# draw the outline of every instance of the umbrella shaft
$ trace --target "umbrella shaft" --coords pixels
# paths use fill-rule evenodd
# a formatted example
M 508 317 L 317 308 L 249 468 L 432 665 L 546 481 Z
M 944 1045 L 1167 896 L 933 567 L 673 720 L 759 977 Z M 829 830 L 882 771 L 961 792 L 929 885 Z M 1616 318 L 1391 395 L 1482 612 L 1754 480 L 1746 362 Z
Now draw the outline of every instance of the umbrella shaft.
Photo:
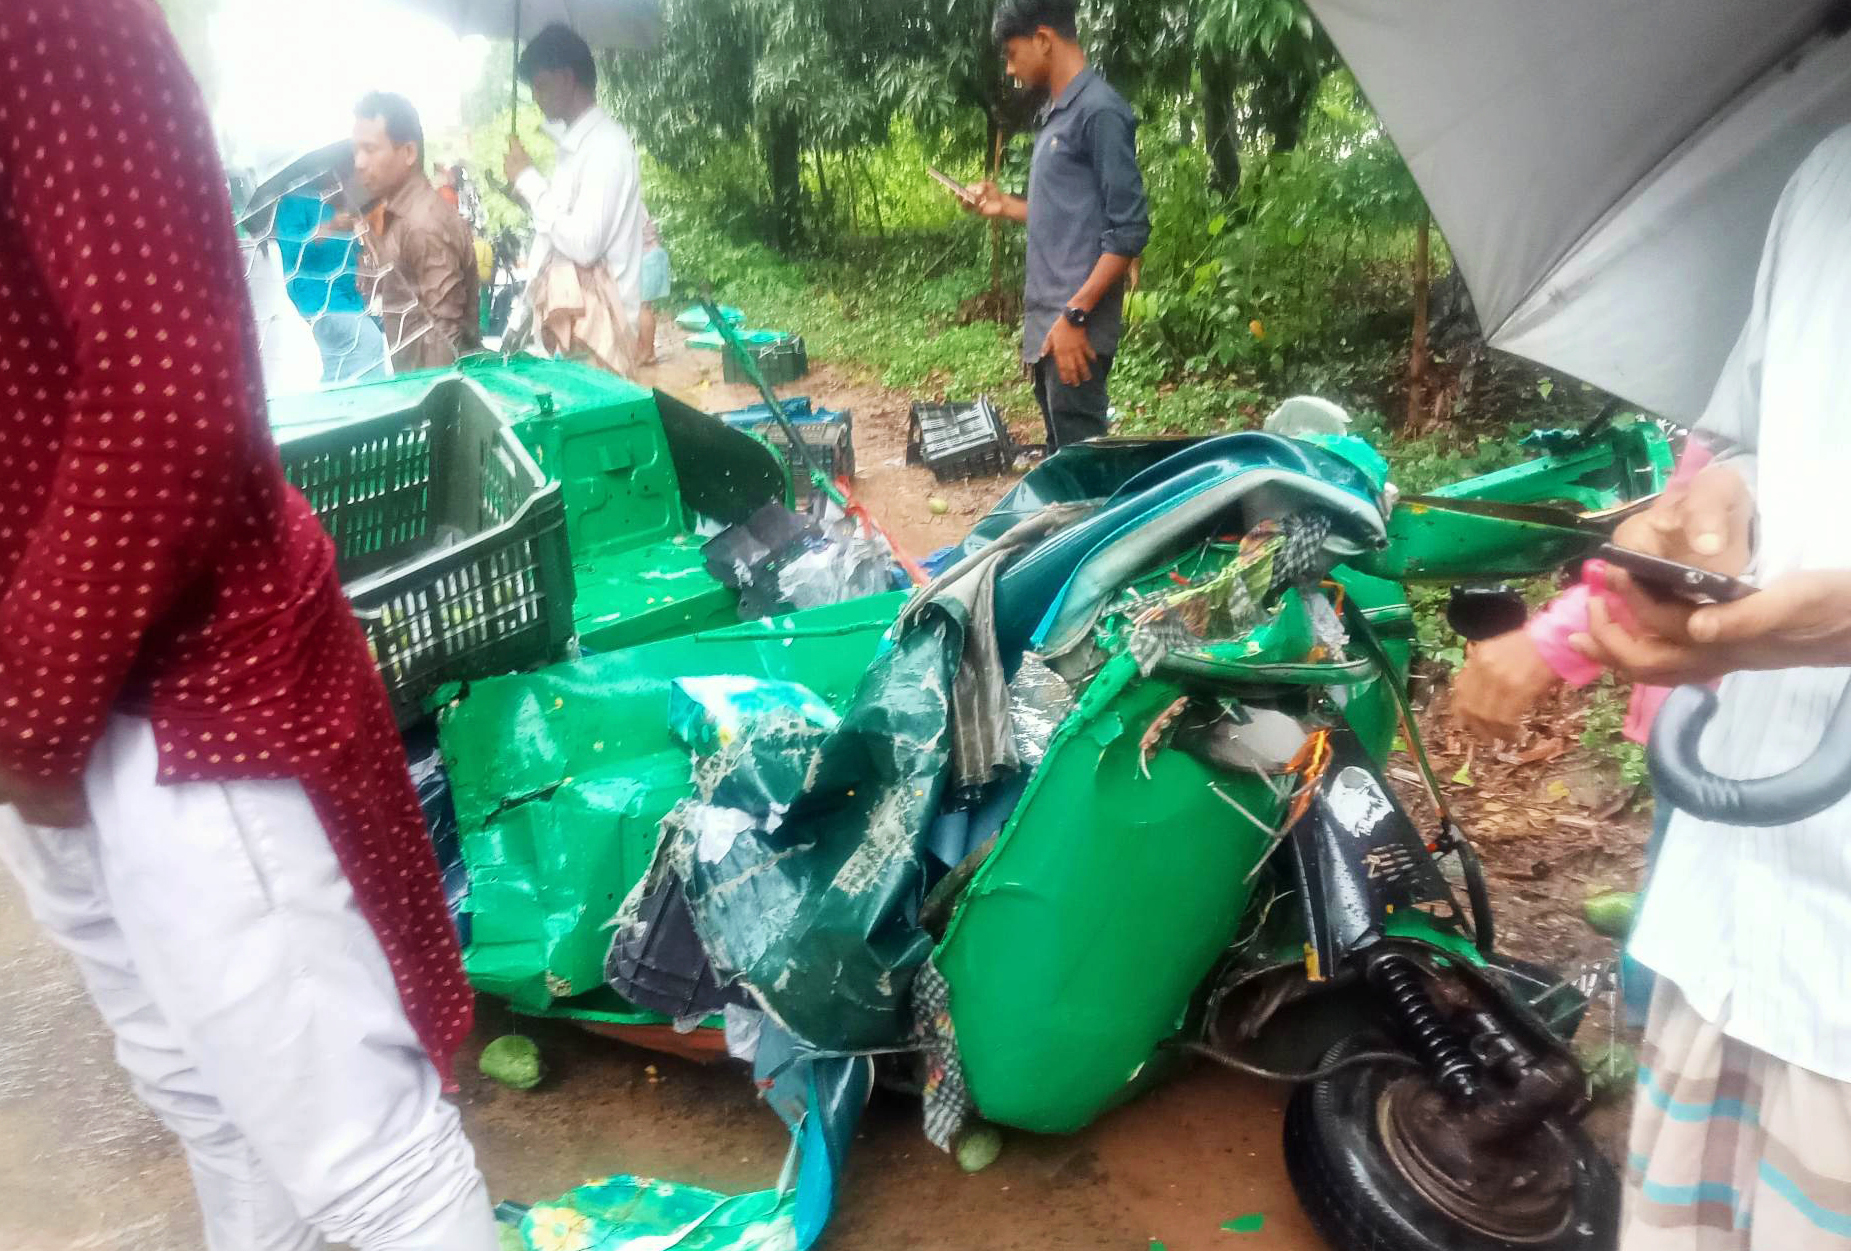
M 512 54 L 510 120 L 510 138 L 518 138 L 519 73 L 518 69 L 521 50 L 522 20 L 523 0 L 515 0 L 514 11 L 513 44 Z

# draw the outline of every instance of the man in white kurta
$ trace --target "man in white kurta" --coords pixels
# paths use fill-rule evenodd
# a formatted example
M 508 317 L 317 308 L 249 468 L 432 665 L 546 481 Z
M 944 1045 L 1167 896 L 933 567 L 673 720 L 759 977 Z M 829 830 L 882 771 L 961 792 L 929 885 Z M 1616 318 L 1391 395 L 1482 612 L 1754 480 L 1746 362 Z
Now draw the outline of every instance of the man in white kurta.
M 1851 801 L 1815 817 L 1772 830 L 1726 826 L 1677 813 L 1658 863 L 1631 952 L 1661 977 L 1647 1036 L 1631 1153 L 1624 1251 L 1731 1248 L 1801 1251 L 1851 1247 Z M 1770 228 L 1750 317 L 1700 427 L 1736 448 L 1622 534 L 1622 543 L 1732 573 L 1747 572 L 1766 590 L 1737 605 L 1695 611 L 1669 609 L 1628 591 L 1640 625 L 1629 634 L 1599 607 L 1581 649 L 1638 680 L 1668 684 L 1722 679 L 1720 712 L 1702 745 L 1707 768 L 1734 777 L 1782 773 L 1813 754 L 1851 671 L 1851 486 L 1851 129 L 1822 142 L 1790 182 Z
M 546 128 L 556 145 L 557 160 L 550 178 L 539 172 L 518 140 L 512 140 L 504 168 L 510 182 L 530 210 L 536 237 L 531 259 L 536 320 L 557 351 L 589 353 L 602 366 L 624 374 L 632 369 L 641 299 L 646 213 L 642 202 L 639 157 L 629 133 L 596 103 L 596 66 L 586 42 L 565 26 L 556 24 L 543 29 L 524 49 L 518 67 L 547 120 Z

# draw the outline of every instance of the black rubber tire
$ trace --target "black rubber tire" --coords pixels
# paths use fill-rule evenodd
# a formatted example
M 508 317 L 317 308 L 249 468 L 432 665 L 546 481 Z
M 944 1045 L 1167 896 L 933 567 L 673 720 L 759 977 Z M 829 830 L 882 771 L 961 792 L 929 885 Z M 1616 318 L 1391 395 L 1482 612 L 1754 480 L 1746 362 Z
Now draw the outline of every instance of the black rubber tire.
M 1560 1234 L 1546 1240 L 1517 1242 L 1487 1235 L 1461 1224 L 1436 1207 L 1410 1185 L 1387 1155 L 1380 1139 L 1375 1112 L 1381 1089 L 1398 1071 L 1386 1065 L 1349 1069 L 1326 1080 L 1301 1085 L 1294 1094 L 1285 1117 L 1285 1160 L 1297 1197 L 1321 1235 L 1337 1251 L 1610 1251 L 1616 1246 L 1621 1194 L 1617 1173 L 1579 1126 L 1566 1128 L 1577 1159 L 1572 1216 Z M 1324 1059 L 1322 1068 L 1356 1052 L 1380 1046 L 1378 1041 L 1357 1037 L 1340 1042 Z

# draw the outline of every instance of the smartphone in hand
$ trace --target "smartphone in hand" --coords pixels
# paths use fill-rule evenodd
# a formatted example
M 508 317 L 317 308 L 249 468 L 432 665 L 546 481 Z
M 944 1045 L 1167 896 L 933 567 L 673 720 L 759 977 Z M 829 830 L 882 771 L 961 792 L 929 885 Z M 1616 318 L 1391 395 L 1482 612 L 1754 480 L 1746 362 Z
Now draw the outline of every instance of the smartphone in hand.
M 977 201 L 977 194 L 969 188 L 951 178 L 935 167 L 928 166 L 927 174 L 967 206 L 974 206 Z
M 1628 573 L 1643 590 L 1655 598 L 1705 605 L 1737 602 L 1757 592 L 1759 588 L 1741 580 L 1644 553 L 1608 544 L 1599 551 L 1599 559 Z

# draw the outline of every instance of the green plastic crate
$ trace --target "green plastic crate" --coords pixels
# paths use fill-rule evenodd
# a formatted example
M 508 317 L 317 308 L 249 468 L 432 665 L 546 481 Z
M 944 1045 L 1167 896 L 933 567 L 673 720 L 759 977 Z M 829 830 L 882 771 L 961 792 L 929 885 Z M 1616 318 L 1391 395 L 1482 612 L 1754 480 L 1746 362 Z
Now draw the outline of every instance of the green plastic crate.
M 549 482 L 513 432 L 468 384 L 457 379 L 432 388 L 415 408 L 281 440 L 279 446 L 286 475 L 308 500 L 337 548 L 337 569 L 367 637 L 401 726 L 421 718 L 427 698 L 445 683 L 535 668 L 559 658 L 573 634 L 574 586 L 562 486 Z
M 788 336 L 775 342 L 761 345 L 748 344 L 747 349 L 765 380 L 771 387 L 796 382 L 809 374 L 809 364 L 804 339 L 800 336 Z M 751 382 L 736 354 L 728 347 L 723 352 L 723 378 L 727 384 L 743 384 Z

